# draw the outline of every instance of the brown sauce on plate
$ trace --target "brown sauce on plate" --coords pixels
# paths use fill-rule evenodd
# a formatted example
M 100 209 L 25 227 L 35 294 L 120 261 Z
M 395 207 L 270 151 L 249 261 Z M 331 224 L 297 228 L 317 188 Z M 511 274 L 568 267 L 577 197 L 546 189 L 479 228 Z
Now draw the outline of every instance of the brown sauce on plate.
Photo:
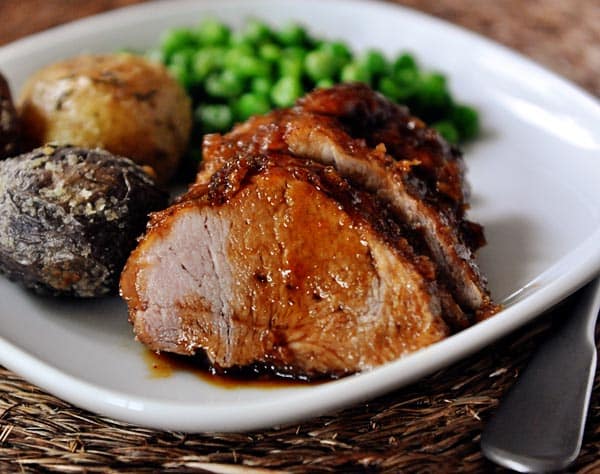
M 307 377 L 294 375 L 268 366 L 256 365 L 219 371 L 206 362 L 206 358 L 201 355 L 195 356 L 183 356 L 165 353 L 158 353 L 145 349 L 143 353 L 143 357 L 152 378 L 168 378 L 179 372 L 191 373 L 203 381 L 225 389 L 255 388 L 264 389 L 273 389 L 315 385 L 331 380 L 330 378 L 311 379 Z

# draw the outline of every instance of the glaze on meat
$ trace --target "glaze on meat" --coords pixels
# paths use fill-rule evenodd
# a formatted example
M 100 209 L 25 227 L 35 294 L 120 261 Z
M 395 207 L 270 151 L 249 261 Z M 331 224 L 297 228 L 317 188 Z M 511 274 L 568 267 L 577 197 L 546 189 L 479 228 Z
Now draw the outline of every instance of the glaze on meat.
M 354 209 L 358 200 L 371 201 L 370 196 L 353 189 L 331 168 L 289 157 L 255 157 L 228 165 L 226 172 L 219 172 L 209 187 L 199 185 L 175 206 L 153 216 L 151 230 L 132 255 L 123 274 L 121 288 L 130 306 L 130 314 L 138 339 L 154 350 L 191 354 L 203 347 L 213 365 L 224 368 L 266 361 L 279 368 L 292 367 L 304 375 L 327 373 L 340 375 L 373 367 L 441 339 L 450 333 L 441 315 L 440 302 L 431 284 L 420 270 L 408 246 L 405 254 L 399 246 L 391 243 L 399 237 L 392 220 L 382 218 L 375 222 L 376 215 L 363 215 Z
M 434 343 L 496 311 L 472 254 L 483 241 L 482 227 L 464 220 L 468 197 L 461 154 L 406 111 L 361 85 L 346 85 L 312 92 L 294 107 L 251 118 L 225 135 L 208 135 L 204 143 L 204 161 L 195 185 L 173 206 L 154 215 L 144 238 L 129 259 L 121 279 L 121 292 L 129 307 L 129 316 L 137 338 L 151 349 L 186 354 L 204 353 L 217 370 L 258 364 L 301 375 L 342 375 L 372 368 Z

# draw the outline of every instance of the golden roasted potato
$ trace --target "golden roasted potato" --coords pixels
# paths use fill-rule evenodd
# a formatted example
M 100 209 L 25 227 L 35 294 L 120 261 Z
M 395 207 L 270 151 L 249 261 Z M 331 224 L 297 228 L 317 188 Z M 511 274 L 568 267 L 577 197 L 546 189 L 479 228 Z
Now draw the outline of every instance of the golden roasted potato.
M 90 148 L 97 147 L 105 149 L 115 154 L 128 157 L 139 164 L 151 166 L 155 170 L 158 182 L 165 183 L 172 177 L 187 146 L 192 123 L 190 99 L 182 88 L 168 73 L 165 67 L 131 54 L 120 53 L 101 55 L 84 55 L 50 65 L 35 73 L 25 84 L 19 101 L 23 131 L 35 146 L 50 142 L 75 145 Z

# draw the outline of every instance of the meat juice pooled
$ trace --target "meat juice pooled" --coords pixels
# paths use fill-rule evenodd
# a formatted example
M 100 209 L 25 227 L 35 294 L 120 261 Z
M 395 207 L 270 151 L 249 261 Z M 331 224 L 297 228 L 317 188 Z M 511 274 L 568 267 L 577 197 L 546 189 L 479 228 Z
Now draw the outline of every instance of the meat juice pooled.
M 191 374 L 206 383 L 225 389 L 233 390 L 238 389 L 274 389 L 292 387 L 311 386 L 326 382 L 329 378 L 309 379 L 291 374 L 285 374 L 264 366 L 248 366 L 216 373 L 202 353 L 195 356 L 183 356 L 167 353 L 158 353 L 145 349 L 142 354 L 151 378 L 158 379 L 169 378 L 179 373 Z

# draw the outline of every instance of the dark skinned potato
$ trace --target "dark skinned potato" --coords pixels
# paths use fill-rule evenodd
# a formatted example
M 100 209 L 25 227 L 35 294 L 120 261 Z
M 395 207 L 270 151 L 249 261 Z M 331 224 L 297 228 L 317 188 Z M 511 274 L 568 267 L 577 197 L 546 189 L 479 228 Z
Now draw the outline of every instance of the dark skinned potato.
M 143 169 L 130 160 L 99 149 L 92 150 L 67 146 L 47 145 L 25 154 L 0 161 L 0 271 L 10 278 L 39 293 L 81 297 L 95 297 L 116 292 L 119 275 L 130 252 L 135 247 L 137 237 L 143 232 L 150 212 L 164 208 L 167 203 L 167 194 L 159 189 Z
M 1 73 L 0 76 L 0 160 L 17 154 L 19 150 L 20 134 L 19 122 L 16 109 L 15 108 L 7 81 Z

